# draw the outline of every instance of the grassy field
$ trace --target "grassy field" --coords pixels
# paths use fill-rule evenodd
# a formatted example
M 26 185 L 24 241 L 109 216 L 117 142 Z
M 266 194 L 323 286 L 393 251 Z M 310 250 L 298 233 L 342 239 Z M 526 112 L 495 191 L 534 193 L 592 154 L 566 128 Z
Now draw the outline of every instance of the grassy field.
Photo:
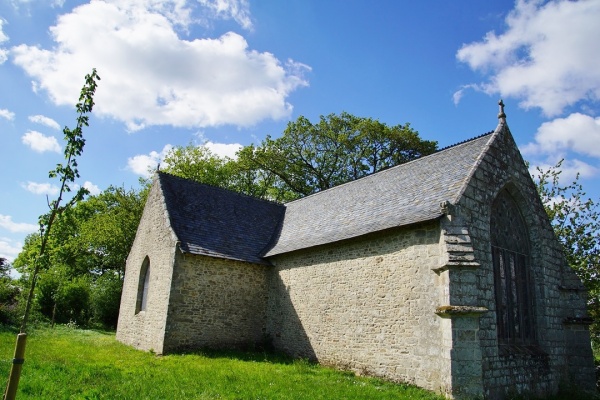
M 357 377 L 350 373 L 317 366 L 307 362 L 264 353 L 224 352 L 161 356 L 134 350 L 117 342 L 112 333 L 58 327 L 53 330 L 47 328 L 35 330 L 28 335 L 26 357 L 17 398 L 24 399 L 312 399 L 442 399 L 432 393 L 407 385 L 397 385 L 379 380 Z M 0 374 L 4 391 L 12 359 L 16 334 L 11 332 L 0 332 Z

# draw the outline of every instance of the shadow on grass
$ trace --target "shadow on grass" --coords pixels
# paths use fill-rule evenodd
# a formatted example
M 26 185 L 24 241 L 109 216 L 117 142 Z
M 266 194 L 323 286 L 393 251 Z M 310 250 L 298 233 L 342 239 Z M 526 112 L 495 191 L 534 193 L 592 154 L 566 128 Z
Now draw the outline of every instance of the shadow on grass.
M 318 363 L 304 359 L 295 358 L 284 353 L 269 349 L 256 347 L 250 348 L 226 349 L 213 348 L 183 349 L 167 354 L 170 355 L 195 355 L 212 359 L 224 359 L 251 362 L 265 362 L 273 364 L 281 364 L 288 365 L 301 363 L 312 366 L 318 366 Z
M 298 363 L 299 360 L 285 354 L 271 350 L 257 349 L 224 349 L 202 348 L 203 349 L 184 350 L 169 354 L 188 355 L 196 355 L 212 359 L 229 359 L 248 362 L 266 362 L 276 364 L 283 364 L 288 365 Z M 304 360 L 303 361 L 315 366 L 318 364 Z

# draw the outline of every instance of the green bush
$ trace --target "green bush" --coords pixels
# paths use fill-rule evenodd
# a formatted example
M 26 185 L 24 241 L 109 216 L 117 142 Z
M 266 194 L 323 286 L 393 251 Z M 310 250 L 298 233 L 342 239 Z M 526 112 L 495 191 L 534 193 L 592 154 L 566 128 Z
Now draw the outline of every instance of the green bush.
M 116 329 L 118 319 L 121 296 L 122 288 L 123 283 L 118 275 L 114 274 L 104 274 L 96 279 L 91 288 L 91 309 L 93 321 L 108 329 Z
M 106 273 L 97 277 L 93 280 L 87 276 L 76 277 L 69 280 L 58 274 L 41 274 L 37 286 L 36 309 L 47 319 L 59 324 L 63 324 L 72 322 L 81 327 L 88 327 L 92 323 L 108 329 L 115 329 L 117 325 L 122 287 L 122 282 L 118 274 Z
M 91 293 L 89 280 L 83 277 L 79 277 L 62 284 L 57 303 L 57 315 L 56 322 L 65 323 L 73 322 L 80 326 L 87 326 L 91 317 L 90 308 L 90 302 Z
M 37 284 L 35 301 L 35 305 L 37 309 L 42 315 L 50 320 L 52 319 L 54 307 L 56 302 L 60 285 L 60 280 L 55 274 L 42 274 L 38 279 Z
M 43 316 L 57 323 L 66 323 L 73 322 L 80 326 L 87 326 L 91 316 L 90 309 L 90 284 L 89 279 L 82 277 L 77 277 L 70 280 L 63 280 L 60 276 L 53 274 L 45 274 L 39 277 L 36 300 L 37 307 Z
M 20 289 L 10 277 L 5 276 L 0 278 L 0 324 L 5 325 L 13 326 L 17 324 L 19 315 L 18 306 L 18 302 L 20 294 Z

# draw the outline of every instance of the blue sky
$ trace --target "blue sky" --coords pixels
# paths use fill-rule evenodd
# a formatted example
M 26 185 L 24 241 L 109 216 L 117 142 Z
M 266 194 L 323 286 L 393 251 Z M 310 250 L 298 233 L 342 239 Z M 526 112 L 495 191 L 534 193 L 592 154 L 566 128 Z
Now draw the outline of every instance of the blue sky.
M 498 98 L 504 98 L 508 123 L 526 159 L 534 165 L 548 166 L 565 157 L 565 180 L 580 172 L 584 186 L 595 199 L 600 195 L 600 45 L 600 1 L 485 1 L 477 0 L 416 2 L 349 0 L 98 0 L 92 1 L 46 0 L 6 0 L 0 3 L 0 143 L 2 167 L 0 178 L 0 256 L 15 259 L 26 235 L 36 230 L 37 217 L 47 209 L 46 198 L 54 199 L 58 183 L 48 178 L 48 171 L 62 161 L 62 126 L 74 127 L 74 108 L 85 74 L 95 67 L 101 77 L 90 128 L 84 131 L 87 143 L 80 161 L 81 182 L 95 194 L 111 185 L 138 188 L 138 179 L 153 169 L 172 145 L 203 144 L 222 155 L 233 155 L 240 145 L 260 142 L 266 135 L 279 136 L 288 122 L 302 115 L 314 121 L 320 116 L 345 111 L 358 116 L 375 118 L 390 125 L 409 123 L 424 139 L 437 140 L 441 148 L 495 129 Z

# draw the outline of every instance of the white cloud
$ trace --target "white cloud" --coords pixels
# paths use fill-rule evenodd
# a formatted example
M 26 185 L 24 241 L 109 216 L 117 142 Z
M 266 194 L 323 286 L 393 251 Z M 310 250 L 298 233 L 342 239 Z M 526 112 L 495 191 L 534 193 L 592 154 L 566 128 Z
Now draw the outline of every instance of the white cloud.
M 575 158 L 573 159 L 566 159 L 561 166 L 562 174 L 561 173 L 562 182 L 572 182 L 578 174 L 582 178 L 589 178 L 597 176 L 599 169 L 583 161 Z
M 101 191 L 97 185 L 95 185 L 89 181 L 85 181 L 83 185 L 83 187 L 87 189 L 92 196 L 97 195 L 101 193 Z M 74 184 L 70 186 L 73 191 L 77 191 L 82 187 L 78 184 Z
M 9 40 L 9 37 L 3 32 L 3 28 L 2 27 L 5 22 L 1 17 L 0 20 L 0 44 Z
M 232 19 L 245 29 L 251 30 L 253 26 L 251 19 L 249 8 L 249 4 L 247 0 L 198 0 L 200 4 L 208 8 L 213 13 L 215 17 L 225 19 Z
M 9 120 L 13 120 L 15 115 L 14 113 L 6 109 L 0 109 L 0 117 Z
M 128 166 L 127 168 L 136 174 L 144 177 L 149 178 L 158 165 L 172 148 L 172 145 L 168 144 L 164 146 L 161 152 L 153 151 L 146 155 L 137 155 L 128 159 Z
M 60 125 L 54 120 L 48 117 L 46 117 L 42 115 L 35 115 L 33 116 L 29 116 L 28 119 L 32 122 L 41 124 L 56 130 L 60 130 Z
M 498 36 L 495 32 L 488 32 L 482 41 L 463 45 L 457 53 L 458 60 L 467 63 L 472 69 L 482 71 L 486 74 L 490 74 L 489 81 L 481 85 L 482 89 L 491 94 L 499 93 L 502 97 L 513 97 L 521 99 L 520 105 L 525 108 L 538 107 L 548 116 L 559 115 L 565 108 L 582 100 L 598 101 L 600 97 L 600 55 L 597 40 L 600 35 L 600 1 L 575 1 L 561 0 L 546 2 L 538 0 L 517 0 L 515 9 L 510 12 L 506 19 L 507 30 Z
M 3 32 L 2 26 L 5 22 L 1 17 L 0 20 L 0 45 L 5 42 L 9 40 L 8 36 Z M 0 47 L 0 65 L 4 63 L 7 60 L 8 56 L 8 50 L 4 49 L 5 48 Z
M 61 8 L 64 6 L 65 0 L 50 0 L 52 1 L 46 0 L 10 0 L 10 2 L 15 9 L 19 10 L 21 6 L 23 6 L 28 10 L 32 4 L 37 2 L 43 5 L 49 4 L 53 8 Z
M 0 227 L 14 233 L 31 233 L 37 230 L 38 226 L 33 224 L 21 223 L 17 223 L 13 221 L 11 216 L 5 215 L 0 214 Z
M 39 132 L 35 131 L 28 131 L 22 138 L 22 142 L 33 150 L 40 153 L 48 151 L 56 152 L 60 152 L 61 148 L 56 138 L 52 136 L 45 136 Z
M 574 181 L 578 174 L 582 178 L 588 178 L 595 177 L 600 172 L 599 169 L 581 160 L 574 158 L 569 159 L 564 159 L 560 168 L 560 184 L 569 184 Z M 547 171 L 557 165 L 561 158 L 549 157 L 547 159 L 539 162 L 533 162 L 529 170 L 530 174 L 537 177 L 539 174 L 537 168 L 539 168 L 543 171 Z
M 86 181 L 83 185 L 83 187 L 87 189 L 90 193 L 90 195 L 97 195 L 101 193 L 101 191 L 98 186 L 88 181 Z
M 472 89 L 476 91 L 486 91 L 479 86 L 481 85 L 475 84 L 469 84 L 465 85 L 462 85 L 460 89 L 456 91 L 453 95 L 453 104 L 458 105 L 464 95 L 464 92 L 469 89 Z
M 241 144 L 235 143 L 231 144 L 219 143 L 215 143 L 210 141 L 206 141 L 203 145 L 210 150 L 210 152 L 221 157 L 228 157 L 236 160 L 236 152 L 243 147 Z
M 185 40 L 178 36 L 177 27 L 185 28 L 198 20 L 193 18 L 191 4 L 182 0 L 161 1 L 155 0 L 118 1 L 114 0 L 98 0 L 80 6 L 59 17 L 56 25 L 50 28 L 55 45 L 50 50 L 24 44 L 11 48 L 12 60 L 34 79 L 33 89 L 45 89 L 53 102 L 60 105 L 72 105 L 77 99 L 84 75 L 96 67 L 102 79 L 95 97 L 95 113 L 122 121 L 132 131 L 153 125 L 170 125 L 180 127 L 204 127 L 224 125 L 251 126 L 265 119 L 283 119 L 290 115 L 293 106 L 286 100 L 294 90 L 309 84 L 303 76 L 311 67 L 291 60 L 283 63 L 272 54 L 249 49 L 246 40 L 238 34 L 230 32 L 218 38 L 209 38 Z M 246 2 L 217 2 L 204 3 L 213 6 L 242 20 Z
M 534 141 L 520 147 L 522 154 L 532 162 L 531 173 L 535 174 L 535 165 L 545 170 L 554 165 L 560 160 L 564 159 L 561 169 L 561 177 L 563 182 L 570 183 L 578 174 L 583 178 L 596 176 L 600 171 L 597 167 L 590 164 L 590 160 L 600 160 L 600 117 L 596 118 L 579 113 L 574 113 L 564 118 L 559 118 L 543 123 L 537 130 L 534 136 Z M 588 157 L 585 162 L 581 157 Z
M 29 181 L 26 183 L 22 183 L 21 186 L 28 191 L 34 194 L 41 194 L 45 195 L 54 196 L 58 194 L 60 189 L 59 187 L 50 183 L 38 183 Z M 83 187 L 89 191 L 91 195 L 96 195 L 102 193 L 98 186 L 94 184 L 89 181 L 85 181 Z M 70 186 L 74 191 L 78 190 L 81 186 L 77 184 L 74 184 Z
M 543 123 L 538 129 L 535 135 L 535 142 L 527 144 L 522 149 L 523 153 L 527 155 L 541 154 L 560 155 L 568 151 L 573 151 L 577 153 L 593 157 L 600 158 L 600 117 L 595 118 L 590 116 L 578 113 L 574 113 L 565 118 L 558 118 L 548 122 Z
M 59 192 L 59 187 L 56 186 L 49 183 L 39 183 L 28 181 L 27 184 L 21 184 L 22 187 L 28 191 L 34 194 L 57 195 Z
M 136 174 L 146 178 L 151 177 L 158 165 L 160 163 L 164 164 L 164 160 L 168 153 L 172 150 L 173 146 L 167 143 L 160 152 L 152 151 L 148 154 L 137 155 L 128 159 L 127 168 Z M 217 143 L 207 141 L 200 145 L 206 147 L 214 154 L 220 157 L 227 157 L 235 159 L 236 157 L 235 153 L 244 146 L 240 144 L 234 143 L 233 144 Z
M 0 257 L 6 258 L 11 264 L 21 251 L 24 244 L 5 237 L 0 237 Z

